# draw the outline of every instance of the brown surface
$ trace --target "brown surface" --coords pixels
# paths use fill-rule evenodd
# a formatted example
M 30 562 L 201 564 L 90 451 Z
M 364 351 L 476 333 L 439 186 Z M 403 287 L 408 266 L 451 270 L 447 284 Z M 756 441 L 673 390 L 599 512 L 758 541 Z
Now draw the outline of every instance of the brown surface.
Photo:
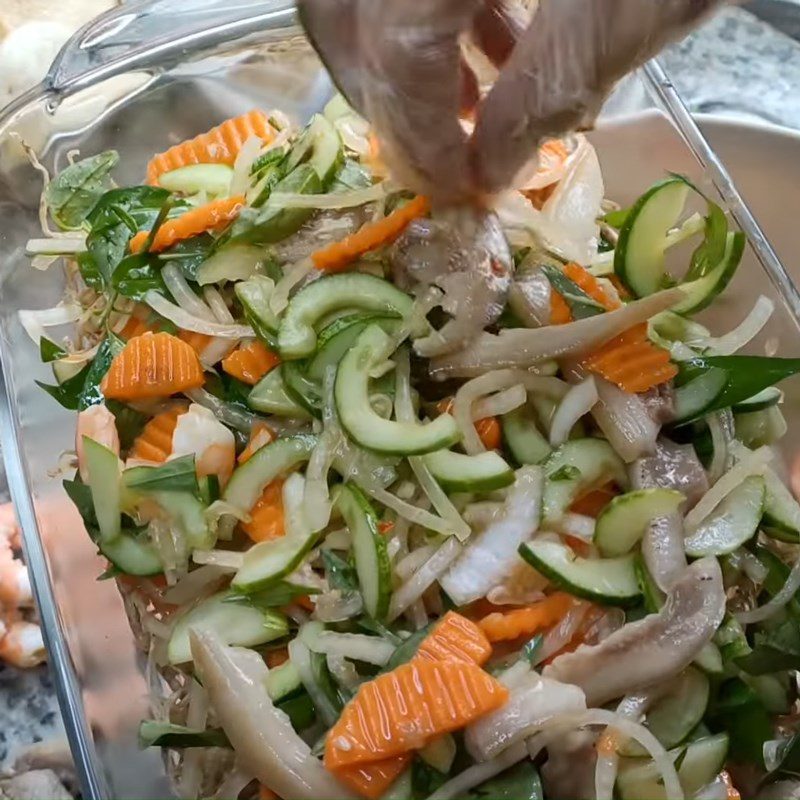
M 1 0 L 0 5 L 0 39 L 8 31 L 28 21 L 36 20 L 60 22 L 77 28 L 93 17 L 110 7 L 117 4 L 114 0 L 65 0 L 58 2 L 51 0 Z

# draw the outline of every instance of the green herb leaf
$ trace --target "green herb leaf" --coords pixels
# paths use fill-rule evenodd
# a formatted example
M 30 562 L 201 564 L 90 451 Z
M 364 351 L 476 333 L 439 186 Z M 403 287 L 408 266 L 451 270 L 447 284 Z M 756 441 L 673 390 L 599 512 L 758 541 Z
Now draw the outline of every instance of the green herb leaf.
M 353 159 L 346 159 L 336 176 L 330 190 L 331 193 L 350 191 L 368 187 L 372 184 L 372 176 L 363 166 Z
M 382 671 L 387 672 L 409 661 L 414 657 L 422 642 L 431 631 L 435 623 L 432 623 L 413 633 L 407 638 L 397 647 Z
M 447 777 L 429 765 L 418 756 L 413 759 L 411 770 L 411 787 L 413 800 L 423 800 L 431 795 L 447 781 Z
M 148 291 L 154 290 L 162 294 L 167 294 L 166 286 L 161 275 L 162 263 L 156 254 L 144 252 L 124 256 L 118 263 L 113 272 L 111 283 L 114 289 L 122 295 L 138 301 L 143 301 Z
M 553 288 L 563 297 L 569 307 L 574 319 L 579 320 L 605 313 L 605 308 L 585 292 L 561 270 L 554 266 L 546 264 L 542 266 L 542 270 Z
M 122 450 L 128 450 L 147 422 L 150 417 L 118 401 L 106 399 L 105 403 L 107 407 L 115 417 L 115 422 Z
M 87 251 L 75 255 L 76 261 L 80 274 L 87 286 L 94 289 L 99 292 L 105 288 L 105 281 L 93 256 Z
M 198 267 L 210 256 L 215 244 L 215 238 L 208 233 L 204 233 L 177 243 L 167 250 L 159 252 L 159 259 L 162 265 L 167 262 L 175 263 L 179 266 L 187 280 L 196 281 Z
M 126 487 L 141 492 L 167 491 L 172 492 L 187 492 L 195 494 L 199 492 L 196 474 L 195 455 L 189 454 L 169 461 L 159 466 L 143 466 L 128 468 L 124 473 Z
M 331 588 L 343 591 L 357 591 L 359 586 L 356 571 L 354 565 L 348 562 L 343 559 L 333 551 L 328 549 L 323 549 L 321 552 L 325 571 L 328 582 Z
M 316 720 L 316 712 L 310 697 L 306 691 L 302 690 L 278 702 L 276 706 L 288 716 L 295 731 L 299 733 L 308 729 Z
M 601 218 L 603 222 L 614 228 L 618 229 L 622 228 L 630 213 L 631 209 L 627 208 L 628 209 L 621 209 L 609 212 Z
M 690 264 L 685 280 L 694 280 L 704 276 L 720 263 L 725 253 L 729 228 L 727 218 L 723 210 L 716 204 L 707 200 L 708 213 L 706 220 L 704 239 L 694 252 Z
M 69 165 L 53 178 L 48 185 L 44 197 L 49 211 L 55 222 L 63 229 L 77 229 L 85 221 L 104 193 L 111 188 L 110 172 L 120 160 L 117 151 L 107 151 Z
M 99 347 L 96 355 L 89 368 L 84 381 L 78 401 L 78 410 L 84 410 L 89 407 L 103 402 L 104 398 L 100 390 L 100 384 L 108 371 L 113 358 L 124 348 L 125 342 L 110 331 Z
M 50 340 L 44 337 L 40 337 L 40 358 L 43 363 L 47 363 L 58 360 L 67 356 L 67 352 Z
M 709 709 L 708 722 L 713 730 L 721 730 L 730 734 L 730 756 L 734 762 L 750 762 L 763 769 L 763 743 L 773 737 L 773 731 L 771 717 L 754 690 L 737 677 L 725 682 L 720 688 L 716 700 Z
M 316 588 L 297 584 L 281 580 L 265 589 L 251 594 L 243 595 L 233 594 L 226 598 L 226 602 L 245 604 L 260 608 L 271 608 L 284 606 L 292 603 L 300 597 L 319 594 L 320 590 Z
M 546 477 L 548 480 L 556 482 L 561 481 L 574 480 L 580 478 L 581 472 L 579 468 L 573 465 L 566 464 Z
M 217 747 L 230 748 L 231 746 L 227 736 L 221 728 L 212 728 L 203 730 L 190 728 L 180 725 L 149 720 L 143 720 L 140 724 L 138 735 L 140 747 L 144 749 L 151 746 L 183 748 L 196 747 Z
M 762 675 L 789 669 L 793 670 L 800 669 L 800 629 L 795 618 L 789 618 L 775 627 L 764 631 L 756 631 L 753 637 L 752 652 L 738 659 L 737 664 L 748 673 L 754 675 Z
M 36 384 L 43 389 L 49 394 L 61 405 L 68 410 L 75 411 L 79 409 L 80 400 L 84 385 L 90 370 L 90 366 L 88 364 L 72 377 L 57 385 L 49 385 L 37 380 Z
M 66 493 L 76 507 L 90 536 L 93 540 L 98 537 L 92 535 L 93 531 L 99 536 L 99 528 L 92 498 L 91 491 L 89 486 L 77 480 L 65 480 L 61 482 Z
M 481 784 L 466 795 L 469 800 L 484 798 L 488 800 L 543 800 L 544 795 L 538 771 L 531 761 L 525 760 Z

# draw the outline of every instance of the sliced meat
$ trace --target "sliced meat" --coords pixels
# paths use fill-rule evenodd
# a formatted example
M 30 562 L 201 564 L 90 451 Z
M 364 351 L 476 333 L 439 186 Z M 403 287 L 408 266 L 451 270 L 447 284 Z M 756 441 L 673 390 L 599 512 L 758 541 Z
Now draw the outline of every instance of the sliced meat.
M 631 465 L 630 471 L 632 486 L 637 489 L 650 488 L 666 488 L 681 491 L 687 498 L 687 508 L 693 507 L 709 489 L 708 476 L 691 444 L 677 444 L 663 437 L 657 441 L 655 454 L 645 458 L 641 458 Z

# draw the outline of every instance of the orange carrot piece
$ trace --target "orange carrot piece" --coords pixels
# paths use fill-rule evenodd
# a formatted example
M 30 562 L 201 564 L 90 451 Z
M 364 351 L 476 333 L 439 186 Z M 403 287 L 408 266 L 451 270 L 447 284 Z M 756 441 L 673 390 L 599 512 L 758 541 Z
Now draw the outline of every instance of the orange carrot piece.
M 203 371 L 196 353 L 189 345 L 171 334 L 162 332 L 144 334 L 131 339 L 112 361 L 108 371 L 101 384 L 101 391 L 106 398 L 126 401 L 157 397 L 166 397 L 188 389 L 201 387 L 204 380 Z
M 437 662 L 421 658 L 407 663 L 360 686 L 355 696 L 345 707 L 340 717 L 327 736 L 324 760 L 326 767 L 334 770 L 344 766 L 378 761 L 423 747 L 433 737 L 459 729 L 503 705 L 508 699 L 508 690 L 477 665 L 460 661 Z
M 289 660 L 288 648 L 285 646 L 269 650 L 264 655 L 264 660 L 270 670 L 281 665 Z
M 559 325 L 566 324 L 572 321 L 572 315 L 569 306 L 563 296 L 553 288 L 551 288 L 550 297 L 550 325 Z
M 147 184 L 156 185 L 160 175 L 179 168 L 200 163 L 220 163 L 232 165 L 245 141 L 253 135 L 267 142 L 274 138 L 275 132 L 264 111 L 253 110 L 238 117 L 229 119 L 208 131 L 193 138 L 182 142 L 153 157 L 147 166 Z
M 394 757 L 370 763 L 349 765 L 332 770 L 333 775 L 342 783 L 369 800 L 376 800 L 382 796 L 390 786 L 406 768 L 410 762 L 412 757 L 411 753 L 405 753 Z
M 179 216 L 165 221 L 158 230 L 150 247 L 150 252 L 160 252 L 181 241 L 188 239 L 205 232 L 218 229 L 236 218 L 246 201 L 242 194 L 231 197 L 214 200 L 185 212 Z M 131 253 L 138 253 L 143 249 L 149 235 L 149 231 L 140 231 L 131 239 L 130 246 Z
M 741 800 L 741 795 L 734 785 L 730 775 L 725 769 L 720 774 L 726 788 L 726 794 L 727 800 Z
M 184 404 L 176 406 L 153 417 L 143 428 L 140 434 L 134 441 L 129 454 L 130 457 L 160 463 L 165 462 L 172 452 L 172 440 L 179 416 L 188 411 L 188 406 Z
M 260 783 L 259 782 L 258 791 L 258 800 L 280 800 L 279 796 L 265 785 Z
M 272 430 L 266 423 L 260 422 L 256 422 L 251 430 L 250 439 L 243 451 L 238 456 L 238 463 L 243 464 L 259 449 L 269 443 L 275 438 Z
M 315 267 L 320 271 L 335 272 L 339 271 L 364 254 L 378 247 L 389 244 L 397 238 L 412 220 L 425 215 L 429 211 L 430 205 L 428 199 L 423 196 L 417 196 L 407 204 L 397 209 L 383 219 L 365 224 L 357 232 L 312 253 L 311 257 Z
M 119 336 L 126 341 L 130 339 L 148 332 L 157 332 L 157 326 L 151 324 L 145 319 L 133 313 L 129 318 L 125 325 L 119 333 Z
M 414 659 L 424 659 L 436 661 L 461 661 L 481 666 L 491 657 L 492 646 L 479 626 L 465 617 L 453 611 L 449 611 L 426 637 L 418 649 Z
M 265 488 L 261 496 L 250 511 L 251 521 L 241 524 L 242 530 L 255 542 L 267 541 L 282 537 L 285 533 L 282 494 L 283 479 L 276 479 L 269 483 Z
M 393 531 L 395 527 L 395 523 L 393 521 L 386 520 L 378 522 L 378 530 L 380 534 L 385 536 L 389 534 Z
M 619 494 L 613 481 L 602 486 L 592 490 L 582 495 L 575 501 L 571 505 L 570 510 L 574 513 L 596 518 L 605 507 L 613 498 Z
M 498 449 L 501 445 L 502 441 L 502 432 L 499 420 L 495 417 L 487 417 L 475 421 L 476 432 L 484 446 L 488 450 Z M 442 413 L 448 413 L 452 410 L 453 404 L 453 398 L 447 398 L 437 403 L 437 409 Z
M 480 620 L 478 624 L 490 642 L 495 642 L 511 640 L 524 636 L 530 636 L 545 628 L 552 626 L 563 617 L 575 601 L 569 594 L 559 592 L 549 596 L 543 600 L 523 608 L 519 608 L 506 612 L 495 612 Z
M 644 392 L 675 377 L 678 371 L 676 366 L 671 362 L 669 353 L 653 344 L 647 337 L 647 322 L 635 326 L 606 343 L 589 355 L 582 363 L 585 367 L 630 393 L 639 393 Z
M 258 340 L 254 339 L 240 345 L 222 360 L 222 367 L 228 374 L 249 385 L 255 385 L 281 361 L 280 357 Z
M 608 295 L 596 277 L 583 267 L 572 262 L 565 265 L 563 269 L 566 276 L 571 280 L 586 294 L 609 311 L 619 308 L 621 304 L 613 298 Z
M 213 338 L 214 337 L 194 331 L 182 330 L 177 333 L 178 338 L 185 342 L 200 356 Z

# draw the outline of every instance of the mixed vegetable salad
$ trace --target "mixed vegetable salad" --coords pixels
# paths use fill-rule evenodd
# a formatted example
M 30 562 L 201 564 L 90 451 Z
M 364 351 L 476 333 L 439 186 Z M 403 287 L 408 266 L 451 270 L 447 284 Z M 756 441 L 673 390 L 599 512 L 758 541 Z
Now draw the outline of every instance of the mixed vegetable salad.
M 800 361 L 738 354 L 768 322 L 774 303 L 762 296 L 735 330 L 714 334 L 693 318 L 726 288 L 746 244 L 722 210 L 685 177 L 670 174 L 624 210 L 605 197 L 599 161 L 587 138 L 577 135 L 547 142 L 491 210 L 431 208 L 388 176 L 369 126 L 338 97 L 301 129 L 279 112 L 250 112 L 152 158 L 141 186 L 114 184 L 115 151 L 75 160 L 47 182 L 42 202 L 43 237 L 27 244 L 36 268 L 62 267 L 67 291 L 58 307 L 20 314 L 57 381 L 41 387 L 77 416 L 76 475 L 63 483 L 125 599 L 133 630 L 147 655 L 153 717 L 141 723 L 142 745 L 163 747 L 178 792 L 184 797 L 339 798 L 733 798 L 773 790 L 800 772 L 800 741 L 794 734 L 800 649 L 800 507 L 785 484 L 771 447 L 786 433 L 778 382 L 800 371 Z M 667 261 L 685 265 L 678 279 L 667 272 Z

